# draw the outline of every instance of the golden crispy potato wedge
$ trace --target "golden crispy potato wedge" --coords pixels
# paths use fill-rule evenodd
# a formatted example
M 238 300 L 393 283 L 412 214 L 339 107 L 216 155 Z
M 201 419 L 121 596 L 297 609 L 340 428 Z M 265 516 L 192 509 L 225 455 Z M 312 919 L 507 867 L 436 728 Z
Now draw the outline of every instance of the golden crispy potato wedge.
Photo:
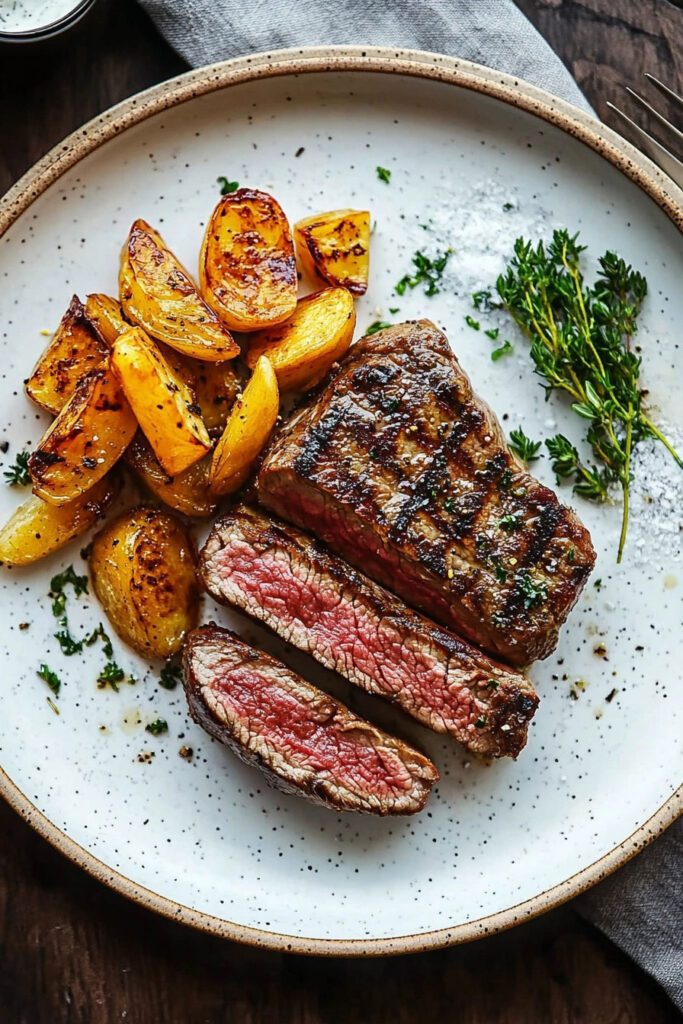
M 120 304 L 116 299 L 101 293 L 93 293 L 86 296 L 85 312 L 88 319 L 95 328 L 108 347 L 112 347 L 118 336 L 131 326 L 124 318 Z
M 37 404 L 54 415 L 61 410 L 73 393 L 80 380 L 88 373 L 105 365 L 108 359 L 108 349 L 87 318 L 85 309 L 79 298 L 75 294 L 52 339 L 41 356 L 25 386 L 27 394 Z
M 279 412 L 279 397 L 277 380 L 270 362 L 265 356 L 256 361 L 253 373 L 242 394 L 237 399 L 230 414 L 223 434 L 214 452 L 210 474 L 210 486 L 213 493 L 219 495 L 231 493 L 239 488 L 248 477 L 259 454 L 267 442 Z
M 114 373 L 108 368 L 90 372 L 78 385 L 72 396 L 48 429 L 29 459 L 28 466 L 33 483 L 34 494 L 52 504 L 61 505 L 74 501 L 100 481 L 122 455 L 135 434 L 137 423 L 133 412 Z
M 209 361 L 224 361 L 239 355 L 239 348 L 233 338 L 201 296 L 189 274 L 165 245 L 158 233 L 142 220 L 135 220 L 122 253 L 119 281 L 121 303 L 126 317 L 132 322 L 144 328 L 152 337 L 189 356 Z
M 275 199 L 266 193 L 250 189 L 240 189 L 221 199 L 208 222 L 200 257 L 200 283 L 202 294 L 228 328 L 240 331 L 250 331 L 280 323 L 291 315 L 296 305 L 297 291 L 297 276 L 293 242 L 288 222 L 282 209 Z
M 125 331 L 115 342 L 111 355 L 112 368 L 119 380 L 141 427 L 165 471 L 172 476 L 181 473 L 204 456 L 212 447 L 208 433 L 201 419 L 194 397 L 181 378 L 174 372 L 156 344 L 138 327 Z
M 95 537 L 88 560 L 95 592 L 116 632 L 125 642 L 145 656 L 168 658 L 179 651 L 186 635 L 197 624 L 199 597 L 196 575 L 196 554 L 192 540 L 185 526 L 172 514 L 153 507 L 139 507 L 118 517 Z
M 252 335 L 246 361 L 251 368 L 264 355 L 268 357 L 275 371 L 281 391 L 304 390 L 313 387 L 326 375 L 332 365 L 344 355 L 351 343 L 356 319 L 353 296 L 344 288 L 328 288 L 301 299 L 292 317 L 284 324 Z
M 294 230 L 299 266 L 310 275 L 319 277 L 328 283 L 346 288 L 355 296 L 361 296 L 367 291 L 369 271 L 370 227 L 370 212 L 350 209 L 343 209 L 317 215 L 303 219 L 296 223 Z
M 240 379 L 235 368 L 235 362 L 210 363 L 186 357 L 165 346 L 159 346 L 162 354 L 176 374 L 182 379 L 194 397 L 194 401 L 201 411 L 201 416 L 208 431 L 214 435 L 224 429 L 230 409 L 240 388 Z
M 51 505 L 33 495 L 19 507 L 0 531 L 0 561 L 13 565 L 24 565 L 37 561 L 62 547 L 74 538 L 86 532 L 103 517 L 120 489 L 120 476 L 111 473 L 74 501 L 61 506 Z
M 209 456 L 195 463 L 182 473 L 174 477 L 168 475 L 161 465 L 144 435 L 140 431 L 126 452 L 125 461 L 133 469 L 144 486 L 158 499 L 175 510 L 189 517 L 209 517 L 217 510 L 217 498 L 209 491 L 209 476 L 211 461 Z

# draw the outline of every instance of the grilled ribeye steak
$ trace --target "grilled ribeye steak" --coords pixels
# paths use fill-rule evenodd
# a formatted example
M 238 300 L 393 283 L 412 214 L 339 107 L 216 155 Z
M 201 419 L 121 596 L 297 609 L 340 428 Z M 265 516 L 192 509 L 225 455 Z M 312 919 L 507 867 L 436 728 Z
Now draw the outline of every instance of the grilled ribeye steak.
M 360 574 L 312 538 L 287 523 L 269 520 L 261 511 L 242 506 L 229 511 L 214 526 L 200 555 L 200 572 L 206 589 L 215 599 L 247 613 L 286 640 L 367 691 L 388 698 L 425 725 L 440 733 L 450 734 L 474 752 L 485 757 L 517 756 L 526 741 L 528 726 L 539 699 L 523 673 L 505 667 L 446 629 L 407 607 L 402 600 Z
M 277 514 L 313 532 L 345 558 L 416 606 L 487 650 L 518 666 L 549 654 L 556 644 L 558 632 L 588 577 L 596 557 L 588 533 L 572 510 L 562 505 L 555 494 L 532 477 L 510 453 L 495 415 L 475 393 L 441 331 L 424 319 L 386 329 L 356 343 L 322 391 L 297 411 L 271 442 L 258 477 L 259 501 Z
M 337 701 L 308 683 L 280 662 L 248 645 L 233 633 L 212 624 L 192 631 L 186 644 L 183 663 L 186 695 L 192 717 L 212 736 L 229 746 L 241 759 L 262 769 L 276 789 L 304 796 L 317 803 L 336 809 L 378 814 L 410 814 L 421 810 L 439 774 L 430 760 L 410 746 L 361 719 Z

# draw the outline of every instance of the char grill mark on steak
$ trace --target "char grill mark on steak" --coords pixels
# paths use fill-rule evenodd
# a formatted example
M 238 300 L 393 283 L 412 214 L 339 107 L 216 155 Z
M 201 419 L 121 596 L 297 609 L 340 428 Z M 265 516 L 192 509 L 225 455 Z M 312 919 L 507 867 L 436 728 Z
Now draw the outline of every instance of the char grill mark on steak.
M 336 551 L 413 604 L 495 654 L 518 666 L 551 653 L 562 625 L 590 572 L 595 558 L 589 535 L 573 511 L 560 504 L 554 493 L 534 479 L 510 453 L 495 415 L 473 391 L 443 335 L 427 320 L 391 327 L 355 344 L 327 385 L 278 432 L 264 458 L 258 480 L 259 500 L 277 514 L 315 532 Z
M 430 760 L 416 750 L 356 716 L 341 703 L 317 689 L 270 656 L 247 645 L 236 635 L 212 624 L 193 631 L 187 640 L 183 663 L 186 695 L 192 717 L 211 735 L 228 746 L 244 761 L 260 768 L 275 787 L 289 793 L 295 793 L 335 810 L 350 810 L 381 815 L 415 813 L 423 808 L 433 784 L 438 780 L 438 771 Z
M 526 741 L 528 726 L 539 700 L 525 675 L 504 666 L 406 606 L 401 600 L 369 580 L 301 531 L 285 523 L 270 520 L 258 510 L 242 506 L 231 510 L 215 524 L 200 555 L 200 570 L 205 588 L 218 601 L 239 609 L 264 624 L 284 639 L 367 691 L 387 698 L 432 730 L 453 736 L 476 754 L 487 757 L 517 756 Z

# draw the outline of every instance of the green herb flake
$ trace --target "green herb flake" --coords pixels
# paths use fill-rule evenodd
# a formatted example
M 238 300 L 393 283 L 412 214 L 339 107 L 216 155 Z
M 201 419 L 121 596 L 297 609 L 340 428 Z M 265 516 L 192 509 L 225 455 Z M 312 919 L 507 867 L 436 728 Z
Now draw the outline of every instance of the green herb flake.
M 496 578 L 498 582 L 505 583 L 507 579 L 507 572 L 500 562 L 499 558 L 492 558 L 492 564 Z
M 510 436 L 509 445 L 510 449 L 524 461 L 529 462 L 537 459 L 541 446 L 541 442 L 536 442 L 529 438 L 521 427 L 510 432 Z
M 57 674 L 46 665 L 43 663 L 37 671 L 37 675 L 46 682 L 52 693 L 56 696 L 58 696 L 61 688 L 61 681 Z
M 394 315 L 399 312 L 399 307 L 390 307 L 389 309 L 389 313 L 393 315 Z
M 168 732 L 168 725 L 166 720 L 160 718 L 148 723 L 145 727 L 145 731 L 153 735 L 157 736 L 162 734 Z
M 84 640 L 77 641 L 72 635 L 69 629 L 66 617 L 60 620 L 61 629 L 53 635 L 58 642 L 63 654 L 68 657 L 82 652 L 84 643 Z
M 500 491 L 508 491 L 511 487 L 513 476 L 512 470 L 510 468 L 506 468 L 500 476 L 497 486 Z
M 29 452 L 22 452 L 17 454 L 14 464 L 4 471 L 4 478 L 9 486 L 28 486 L 31 482 L 30 474 L 28 470 Z
M 50 595 L 53 596 L 62 593 L 67 585 L 72 585 L 76 597 L 88 592 L 88 579 L 87 575 L 83 575 L 79 576 L 75 571 L 72 564 L 66 570 L 52 577 L 50 584 Z
M 424 294 L 431 297 L 440 291 L 438 285 L 453 250 L 449 248 L 440 255 L 432 259 L 428 257 L 421 251 L 416 252 L 412 258 L 412 263 L 416 269 L 414 275 L 406 274 L 395 286 L 395 293 L 403 296 L 408 288 L 413 289 L 420 284 L 424 284 Z
M 521 529 L 523 525 L 523 521 L 519 515 L 513 513 L 504 515 L 500 519 L 498 525 L 503 529 L 509 532 Z
M 547 587 L 544 582 L 533 579 L 527 569 L 518 574 L 517 579 L 518 588 L 523 598 L 524 609 L 529 610 L 536 607 L 545 601 L 547 597 Z
M 485 683 L 485 688 L 492 691 L 499 689 L 499 683 L 497 679 L 491 678 Z
M 159 685 L 168 690 L 174 689 L 182 680 L 182 670 L 180 665 L 170 663 L 164 666 L 161 670 L 159 678 Z
M 486 727 L 487 721 L 486 717 L 482 715 L 478 717 L 474 724 L 476 729 L 482 729 Z
M 480 328 L 480 323 L 476 320 L 469 314 L 465 316 L 465 321 L 470 328 L 479 332 Z
M 472 293 L 471 299 L 472 298 L 473 307 L 478 311 L 488 311 L 492 308 L 491 305 L 492 293 L 488 290 L 485 289 Z
M 219 176 L 216 181 L 220 186 L 220 194 L 223 196 L 233 193 L 239 189 L 239 182 L 235 181 L 230 181 L 224 176 Z
M 593 583 L 594 588 L 599 591 L 601 590 L 602 586 L 602 579 L 598 577 Z
M 489 328 L 484 331 L 485 335 L 490 339 L 495 341 L 498 337 L 500 332 L 499 326 L 494 328 Z
M 376 166 L 376 172 L 378 179 L 385 183 L 389 184 L 391 177 L 391 170 L 385 168 L 380 166 Z
M 102 649 L 104 654 L 107 659 L 113 658 L 113 646 L 110 638 L 104 629 L 103 625 L 101 622 L 96 628 L 83 642 L 88 646 L 92 646 L 100 638 L 103 644 Z
M 365 336 L 369 336 L 374 334 L 389 327 L 393 326 L 392 322 L 377 320 L 372 323 L 365 331 Z
M 491 361 L 496 362 L 506 355 L 511 354 L 514 350 L 512 343 L 508 340 L 505 340 L 502 346 L 500 346 L 491 352 Z
M 504 212 L 508 212 L 514 209 L 514 203 L 508 201 L 503 204 L 502 208 Z
M 507 269 L 497 280 L 496 288 L 505 308 L 530 341 L 530 354 L 536 373 L 544 380 L 547 394 L 557 391 L 569 397 L 574 412 L 586 422 L 585 437 L 597 464 L 586 463 L 567 439 L 558 434 L 549 450 L 557 475 L 572 480 L 574 493 L 599 503 L 607 499 L 611 483 L 620 485 L 623 495 L 622 521 L 616 560 L 621 561 L 627 536 L 633 449 L 647 437 L 659 440 L 682 469 L 683 460 L 644 409 L 644 393 L 640 384 L 641 358 L 631 345 L 647 289 L 646 279 L 614 252 L 608 251 L 598 260 L 599 270 L 593 285 L 586 283 L 580 261 L 585 247 L 565 229 L 556 229 L 549 244 L 517 238 Z
M 115 692 L 119 692 L 118 684 L 125 680 L 126 674 L 122 668 L 115 662 L 110 660 L 101 671 L 97 679 L 98 688 L 103 689 L 108 686 L 112 688 Z

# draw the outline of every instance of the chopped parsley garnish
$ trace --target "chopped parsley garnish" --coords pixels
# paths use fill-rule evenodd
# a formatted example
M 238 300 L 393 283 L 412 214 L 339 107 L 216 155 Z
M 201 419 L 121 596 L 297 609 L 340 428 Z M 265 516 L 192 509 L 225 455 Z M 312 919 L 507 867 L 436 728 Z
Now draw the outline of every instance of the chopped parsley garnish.
M 492 340 L 496 340 L 498 338 L 500 331 L 499 326 L 494 328 L 489 328 L 484 331 L 485 335 Z
M 499 683 L 496 679 L 492 678 L 487 681 L 485 685 L 487 689 L 491 690 L 495 690 L 499 688 Z
M 109 636 L 104 629 L 103 625 L 101 622 L 96 629 L 83 641 L 87 646 L 91 646 L 96 642 L 98 638 L 102 639 L 103 645 L 102 649 L 104 654 L 107 659 L 111 659 L 113 656 L 113 648 L 111 640 Z
M 157 736 L 167 732 L 168 730 L 168 725 L 166 720 L 159 718 L 149 723 L 145 726 L 145 730 L 151 734 Z
M 368 336 L 372 335 L 386 328 L 393 326 L 391 322 L 377 320 L 370 325 L 366 330 L 364 335 Z
M 523 597 L 523 602 L 525 609 L 529 610 L 536 607 L 546 599 L 547 595 L 547 586 L 541 581 L 535 581 L 526 569 L 518 574 L 517 580 L 519 589 Z
M 503 211 L 508 212 L 513 209 L 514 209 L 514 205 L 513 203 L 508 201 L 504 203 L 502 207 Z
M 376 171 L 378 179 L 385 183 L 389 183 L 391 178 L 391 170 L 385 168 L 380 166 L 376 166 Z
M 116 662 L 109 660 L 101 671 L 97 680 L 98 687 L 102 689 L 109 686 L 118 693 L 118 684 L 126 679 L 126 673 Z
M 61 681 L 57 674 L 46 665 L 43 663 L 37 671 L 37 675 L 46 682 L 52 692 L 55 696 L 59 695 L 61 685 Z
M 478 717 L 474 724 L 476 729 L 481 729 L 486 727 L 487 721 L 486 717 L 482 715 Z
M 394 315 L 399 312 L 399 307 L 390 307 L 389 309 L 389 313 L 393 315 Z
M 538 458 L 538 453 L 541 447 L 541 442 L 535 442 L 526 436 L 522 428 L 510 431 L 509 448 L 525 462 L 533 461 Z
M 523 522 L 519 515 L 513 513 L 507 514 L 501 517 L 499 521 L 499 526 L 505 530 L 511 532 L 522 528 Z
M 50 584 L 50 595 L 54 596 L 63 592 L 66 585 L 71 584 L 74 589 L 74 595 L 77 597 L 84 593 L 88 593 L 88 579 L 87 575 L 80 576 L 76 574 L 72 564 L 67 569 L 52 578 Z
M 479 311 L 489 311 L 491 308 L 491 303 L 492 293 L 488 290 L 485 289 L 472 293 L 472 302 L 475 309 Z
M 31 482 L 28 468 L 29 452 L 22 452 L 17 454 L 14 464 L 8 469 L 4 471 L 4 476 L 9 486 L 28 486 Z
M 513 474 L 511 468 L 506 468 L 501 475 L 498 484 L 498 489 L 502 491 L 506 491 L 510 488 L 512 481 Z
M 469 314 L 465 316 L 465 321 L 469 327 L 476 331 L 480 331 L 480 323 Z
M 219 176 L 217 179 L 218 184 L 221 186 L 220 190 L 220 194 L 224 196 L 232 193 L 238 190 L 239 186 L 239 182 L 235 181 L 230 181 L 224 176 Z
M 179 664 L 166 664 L 161 670 L 159 679 L 159 683 L 164 689 L 171 690 L 175 688 L 182 680 L 182 670 Z
M 500 560 L 497 558 L 493 558 L 492 563 L 495 575 L 498 582 L 505 583 L 507 579 L 507 573 L 503 566 L 500 564 Z
M 70 632 L 68 625 L 67 618 L 63 617 L 60 621 L 61 629 L 53 635 L 60 645 L 62 653 L 66 656 L 72 656 L 83 651 L 84 640 L 76 641 Z
M 433 259 L 429 258 L 421 251 L 416 252 L 412 258 L 412 262 L 416 269 L 415 275 L 406 274 L 395 286 L 396 294 L 403 295 L 408 288 L 413 289 L 419 285 L 424 284 L 424 292 L 429 298 L 439 292 L 438 282 L 440 281 L 453 250 L 449 249 Z
M 502 346 L 495 349 L 491 352 L 491 360 L 496 362 L 504 356 L 513 352 L 513 345 L 509 340 L 505 340 Z
M 602 580 L 603 579 L 599 578 L 594 581 L 593 585 L 596 590 L 600 591 L 602 587 Z

